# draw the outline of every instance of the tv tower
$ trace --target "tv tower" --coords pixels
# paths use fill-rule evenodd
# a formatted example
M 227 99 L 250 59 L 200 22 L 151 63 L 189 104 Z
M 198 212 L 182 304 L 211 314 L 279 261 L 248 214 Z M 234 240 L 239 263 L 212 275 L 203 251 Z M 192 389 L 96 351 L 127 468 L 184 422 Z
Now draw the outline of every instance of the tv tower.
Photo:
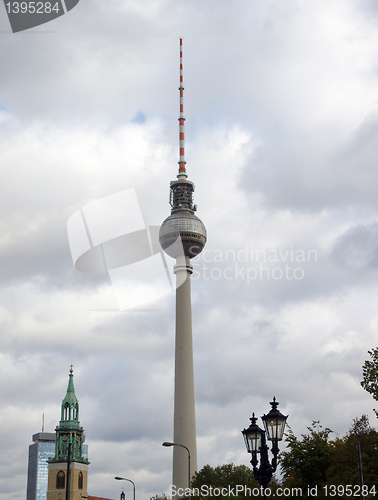
M 193 203 L 194 184 L 187 179 L 185 155 L 185 144 L 183 104 L 183 82 L 182 39 L 180 39 L 180 84 L 179 89 L 180 97 L 179 134 L 179 167 L 177 179 L 170 182 L 170 196 L 171 214 L 162 224 L 159 234 L 159 241 L 164 251 L 170 256 L 176 259 L 174 270 L 176 277 L 176 327 L 175 350 L 174 428 L 174 443 L 182 446 L 173 446 L 173 477 L 172 484 L 179 488 L 188 488 L 188 454 L 184 447 L 190 451 L 190 476 L 197 470 L 196 434 L 192 334 L 191 293 L 190 276 L 194 270 L 189 260 L 201 252 L 205 245 L 207 239 L 205 226 L 199 218 L 194 214 L 196 207 Z

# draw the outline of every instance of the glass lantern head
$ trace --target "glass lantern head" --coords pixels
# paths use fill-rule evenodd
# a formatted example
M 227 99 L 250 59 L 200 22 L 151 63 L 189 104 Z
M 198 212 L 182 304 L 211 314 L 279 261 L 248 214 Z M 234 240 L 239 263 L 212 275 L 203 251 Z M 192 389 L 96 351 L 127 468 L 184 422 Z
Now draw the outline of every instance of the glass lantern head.
M 247 450 L 250 453 L 256 453 L 260 452 L 261 442 L 261 438 L 264 431 L 256 424 L 257 418 L 255 418 L 255 414 L 253 413 L 250 419 L 251 423 L 248 429 L 243 429 L 242 433 L 244 438 Z
M 263 421 L 267 435 L 268 439 L 271 441 L 279 441 L 283 439 L 283 437 L 287 416 L 285 416 L 277 409 L 278 403 L 274 397 L 272 402 L 269 403 L 273 406 L 268 414 L 261 417 Z

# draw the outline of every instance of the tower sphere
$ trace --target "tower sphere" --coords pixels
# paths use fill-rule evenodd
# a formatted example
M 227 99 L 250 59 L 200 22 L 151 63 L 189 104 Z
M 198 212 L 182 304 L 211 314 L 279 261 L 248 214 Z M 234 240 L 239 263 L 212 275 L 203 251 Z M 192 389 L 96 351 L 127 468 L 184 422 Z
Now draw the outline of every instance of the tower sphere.
M 192 258 L 199 254 L 203 249 L 205 245 L 207 237 L 205 227 L 201 220 L 194 214 L 196 207 L 193 203 L 194 184 L 187 179 L 185 155 L 185 141 L 184 124 L 185 120 L 183 110 L 183 93 L 184 89 L 183 82 L 182 43 L 182 39 L 180 39 L 180 83 L 179 87 L 180 97 L 179 136 L 179 172 L 175 181 L 171 181 L 170 186 L 170 204 L 172 208 L 171 214 L 163 223 L 160 228 L 159 235 L 160 244 L 164 251 L 170 256 L 177 259 L 184 254 L 187 257 Z
M 162 224 L 159 233 L 159 242 L 165 252 L 171 257 L 176 258 L 180 256 L 184 251 L 184 255 L 192 258 L 199 254 L 203 249 L 205 245 L 207 237 L 205 226 L 199 218 L 189 211 L 184 210 L 182 211 L 176 211 L 166 218 Z

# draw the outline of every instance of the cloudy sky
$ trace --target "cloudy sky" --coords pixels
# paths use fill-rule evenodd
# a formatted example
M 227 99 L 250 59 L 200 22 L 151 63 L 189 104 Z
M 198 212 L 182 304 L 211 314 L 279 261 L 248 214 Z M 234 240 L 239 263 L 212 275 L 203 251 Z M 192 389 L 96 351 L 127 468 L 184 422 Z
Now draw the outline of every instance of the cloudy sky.
M 196 185 L 195 202 L 209 235 L 205 253 L 196 259 L 192 285 L 198 465 L 250 464 L 240 431 L 249 424 L 250 413 L 266 414 L 271 398 L 276 395 L 294 433 L 299 436 L 316 419 L 342 437 L 355 418 L 367 413 L 375 426 L 372 397 L 361 389 L 362 365 L 369 349 L 377 346 L 378 238 L 378 5 L 376 0 L 142 0 L 82 0 L 69 13 L 47 24 L 13 35 L 4 8 L 0 8 L 0 150 L 0 225 L 0 400 L 0 500 L 25 499 L 28 450 L 32 434 L 40 431 L 44 414 L 46 431 L 53 432 L 60 418 L 60 403 L 66 392 L 70 363 L 74 365 L 76 395 L 80 402 L 80 420 L 86 431 L 90 462 L 89 494 L 118 499 L 122 486 L 112 478 L 122 474 L 135 481 L 139 499 L 167 491 L 171 481 L 172 450 L 161 446 L 173 433 L 174 292 L 139 310 L 119 312 L 109 275 L 78 272 L 73 265 L 67 234 L 67 219 L 83 206 L 124 190 L 134 189 L 146 225 L 159 225 L 169 214 L 169 181 L 176 177 L 178 154 L 178 119 L 179 37 L 184 42 L 186 153 L 188 176 Z

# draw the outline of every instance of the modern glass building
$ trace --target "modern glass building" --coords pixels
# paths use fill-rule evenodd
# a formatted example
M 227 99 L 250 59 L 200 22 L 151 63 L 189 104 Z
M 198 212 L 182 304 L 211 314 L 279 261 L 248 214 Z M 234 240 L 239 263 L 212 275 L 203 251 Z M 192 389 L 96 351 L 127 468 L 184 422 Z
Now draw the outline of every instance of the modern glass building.
M 46 500 L 47 495 L 48 477 L 48 467 L 47 458 L 54 458 L 55 452 L 55 433 L 40 432 L 32 436 L 33 442 L 29 447 L 28 477 L 27 484 L 27 495 L 26 500 Z M 88 457 L 88 446 L 83 444 L 83 456 L 86 460 Z
M 55 433 L 40 432 L 32 436 L 33 442 L 29 447 L 28 477 L 27 486 L 27 500 L 46 500 L 48 479 L 48 466 L 47 459 L 54 457 L 55 451 Z

